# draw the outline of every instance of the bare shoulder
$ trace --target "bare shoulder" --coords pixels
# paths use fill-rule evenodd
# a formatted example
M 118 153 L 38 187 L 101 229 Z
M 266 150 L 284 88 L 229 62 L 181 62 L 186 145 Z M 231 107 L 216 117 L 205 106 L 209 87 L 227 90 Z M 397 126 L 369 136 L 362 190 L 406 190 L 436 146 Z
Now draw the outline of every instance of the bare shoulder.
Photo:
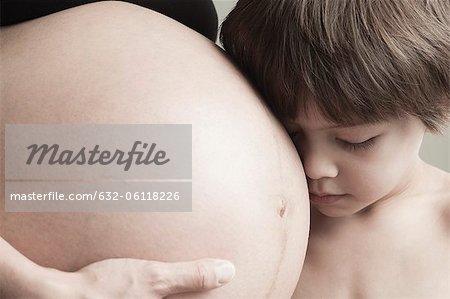
M 443 196 L 442 203 L 443 201 L 442 212 L 442 219 L 444 223 L 446 235 L 450 237 L 450 174 L 447 173 L 445 181 L 443 187 Z
M 440 222 L 442 223 L 444 230 L 447 236 L 450 236 L 450 173 L 448 173 L 439 169 L 435 169 L 433 177 L 434 183 L 436 184 L 434 189 L 433 196 L 436 203 L 437 211 L 439 215 Z

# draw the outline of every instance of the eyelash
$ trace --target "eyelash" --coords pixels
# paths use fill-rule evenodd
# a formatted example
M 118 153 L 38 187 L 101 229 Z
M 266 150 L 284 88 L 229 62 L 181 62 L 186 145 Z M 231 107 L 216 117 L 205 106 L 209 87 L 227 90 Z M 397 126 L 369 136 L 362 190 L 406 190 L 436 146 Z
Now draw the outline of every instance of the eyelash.
M 345 149 L 351 151 L 351 152 L 359 150 L 367 150 L 373 146 L 374 145 L 376 136 L 365 141 L 358 143 L 352 143 L 344 140 L 338 139 L 337 139 Z
M 371 148 L 375 143 L 375 138 L 378 136 L 374 136 L 374 137 L 368 139 L 368 140 L 358 143 L 352 143 L 341 139 L 337 139 L 341 145 L 342 146 L 347 150 L 351 152 L 357 151 L 360 150 L 367 150 Z M 292 140 L 298 136 L 300 134 L 297 132 L 288 132 L 288 134 Z

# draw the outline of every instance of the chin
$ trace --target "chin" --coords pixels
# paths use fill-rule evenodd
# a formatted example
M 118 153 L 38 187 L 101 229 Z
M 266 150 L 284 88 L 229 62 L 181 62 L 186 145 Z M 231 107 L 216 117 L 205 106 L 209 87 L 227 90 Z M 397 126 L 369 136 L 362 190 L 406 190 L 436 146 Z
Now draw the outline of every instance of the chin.
M 366 206 L 356 209 L 355 207 L 351 207 L 333 206 L 332 205 L 328 206 L 323 206 L 313 205 L 314 208 L 323 215 L 332 218 L 339 218 L 351 216 L 357 214 L 364 213 L 369 211 L 371 207 L 371 205 Z
M 316 207 L 314 208 L 322 214 L 322 215 L 333 218 L 338 218 L 343 217 L 350 216 L 354 214 L 354 212 L 344 209 L 340 208 L 330 207 Z

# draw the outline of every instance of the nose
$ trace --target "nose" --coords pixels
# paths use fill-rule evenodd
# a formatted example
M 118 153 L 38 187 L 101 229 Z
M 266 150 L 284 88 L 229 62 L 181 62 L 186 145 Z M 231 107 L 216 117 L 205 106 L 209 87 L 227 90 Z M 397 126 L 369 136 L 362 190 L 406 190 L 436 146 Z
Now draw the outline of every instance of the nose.
M 339 172 L 339 170 L 333 158 L 332 153 L 327 153 L 326 149 L 313 148 L 306 146 L 300 152 L 301 158 L 306 175 L 309 179 L 316 180 L 324 178 L 333 178 L 337 176 Z

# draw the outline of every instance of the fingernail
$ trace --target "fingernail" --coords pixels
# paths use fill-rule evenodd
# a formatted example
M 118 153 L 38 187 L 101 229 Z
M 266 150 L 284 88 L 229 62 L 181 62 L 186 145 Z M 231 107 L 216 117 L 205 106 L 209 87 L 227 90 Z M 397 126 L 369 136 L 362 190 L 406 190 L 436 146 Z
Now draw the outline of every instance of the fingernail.
M 233 264 L 229 262 L 219 262 L 215 267 L 215 272 L 217 280 L 220 285 L 227 283 L 231 281 L 235 274 L 235 268 Z

